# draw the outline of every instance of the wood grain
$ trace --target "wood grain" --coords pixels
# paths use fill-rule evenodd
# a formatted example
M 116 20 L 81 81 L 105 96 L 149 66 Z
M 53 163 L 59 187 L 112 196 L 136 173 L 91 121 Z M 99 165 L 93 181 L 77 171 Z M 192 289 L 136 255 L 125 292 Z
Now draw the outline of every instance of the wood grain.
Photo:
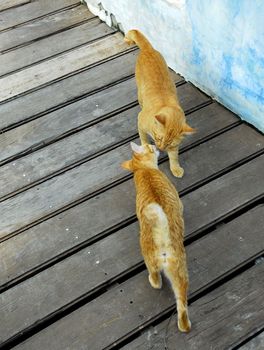
M 129 180 L 63 213 L 24 232 L 18 236 L 2 243 L 0 247 L 0 253 L 6 263 L 1 267 L 1 285 L 40 265 L 80 243 L 86 240 L 95 238 L 106 230 L 119 224 L 135 215 L 135 208 L 134 204 L 135 196 L 133 181 Z M 81 195 L 92 193 L 97 188 L 105 185 L 104 179 L 110 180 L 110 174 L 106 175 L 98 174 L 93 180 L 93 164 L 97 162 L 105 169 L 106 161 L 102 162 L 99 157 L 83 165 L 84 171 L 80 168 L 73 169 L 74 174 L 78 173 L 78 178 L 71 181 L 71 175 L 69 171 L 63 175 L 45 182 L 32 189 L 1 203 L 0 208 L 2 214 L 1 231 L 2 237 L 9 233 L 26 225 L 38 218 L 57 209 L 61 205 Z M 260 192 L 254 185 L 263 186 L 263 179 L 260 173 L 252 183 L 254 175 L 253 166 L 258 170 L 263 170 L 262 158 L 257 159 L 209 183 L 190 193 L 182 198 L 185 208 L 186 233 L 192 235 L 222 218 L 257 197 Z M 206 176 L 206 169 L 202 166 L 197 173 L 189 174 L 189 183 L 198 181 Z M 118 168 L 122 160 L 126 159 L 121 151 L 117 149 L 116 158 L 121 152 L 121 159 L 115 163 L 116 174 L 125 174 Z M 70 233 L 65 232 L 65 228 L 69 228 L 70 232 L 78 232 L 78 241 L 73 240 Z M 20 217 L 18 208 L 22 202 L 25 209 Z M 184 185 L 178 184 L 177 190 L 185 190 Z M 108 154 L 106 158 L 110 163 L 113 158 Z M 113 200 L 120 205 L 115 206 L 111 205 Z M 230 163 L 235 162 L 231 155 L 229 159 Z M 241 194 L 244 185 L 248 190 Z M 25 251 L 21 252 L 21 246 L 26 246 Z M 194 159 L 190 150 L 189 153 L 190 159 Z M 216 154 L 211 154 L 213 160 Z M 219 198 L 216 204 L 214 198 Z M 111 206 L 111 215 L 108 214 Z M 129 152 L 129 146 L 125 151 Z M 222 163 L 218 163 L 219 169 Z M 16 264 L 19 258 L 20 263 Z M 65 189 L 61 190 L 64 185 Z M 244 174 L 247 178 L 243 178 Z
M 60 320 L 20 345 L 16 349 L 46 349 L 48 344 L 54 349 L 91 347 L 95 350 L 104 348 L 129 332 L 143 324 L 174 303 L 172 292 L 166 282 L 162 290 L 154 290 L 148 283 L 146 270 L 121 284 L 114 287 L 99 297 Z M 262 228 L 264 221 L 260 223 L 257 218 L 263 217 L 263 206 L 220 228 L 210 235 L 187 247 L 190 278 L 190 293 L 193 293 L 209 284 L 214 280 L 229 272 L 264 248 L 264 244 L 260 244 Z M 11 330 L 19 322 L 26 326 L 23 315 L 28 314 L 27 320 L 33 317 L 32 322 L 41 308 L 47 313 L 47 306 L 53 305 L 54 297 L 59 303 L 63 302 L 62 290 L 65 294 L 75 293 L 82 283 L 84 287 L 81 293 L 85 293 L 88 283 L 88 277 L 85 271 L 93 268 L 95 272 L 89 275 L 98 276 L 113 271 L 112 259 L 119 269 L 122 265 L 126 266 L 130 258 L 123 250 L 123 244 L 119 243 L 105 246 L 104 249 L 93 251 L 92 247 L 83 251 L 79 263 L 87 266 L 79 266 L 76 261 L 71 265 L 69 260 L 63 271 L 56 266 L 49 274 L 45 271 L 45 279 L 41 281 L 41 275 L 35 276 L 36 282 L 34 287 L 30 280 L 18 287 L 20 291 L 13 288 L 9 293 L 4 293 L 3 304 L 11 305 L 16 299 L 15 294 L 20 295 L 20 303 L 14 309 L 19 308 L 18 315 L 10 324 Z M 234 293 L 232 282 L 220 288 L 230 296 L 229 303 L 235 303 L 235 310 L 242 313 L 250 311 L 255 297 L 260 302 L 263 297 L 263 288 L 255 288 L 264 284 L 260 280 L 264 264 L 248 273 L 244 273 L 240 281 L 244 291 L 240 293 L 239 283 L 235 283 L 236 288 Z M 198 310 L 190 308 L 190 316 L 194 323 L 194 328 L 189 338 L 195 337 L 195 327 L 203 330 L 203 323 L 207 323 L 210 318 L 210 323 L 214 324 L 214 317 L 224 316 L 222 311 L 215 311 L 214 305 L 221 309 L 223 304 L 220 298 L 213 302 L 215 294 L 223 297 L 223 293 L 216 291 L 198 301 Z M 245 297 L 249 296 L 250 306 L 245 310 L 239 307 L 240 302 L 234 302 L 235 295 Z M 259 311 L 259 305 L 254 305 L 254 316 L 259 315 L 259 321 L 263 316 L 263 308 Z M 42 306 L 36 303 L 39 298 L 39 293 L 45 294 L 39 299 L 47 301 Z M 225 328 L 231 327 L 225 318 L 222 323 Z M 133 256 L 133 249 L 139 251 L 138 246 L 132 248 L 127 247 Z M 254 233 L 250 233 L 250 227 L 255 222 Z M 74 283 L 69 280 L 73 276 L 77 279 Z M 38 290 L 40 285 L 46 285 L 45 289 Z M 201 315 L 203 309 L 210 311 Z M 240 249 L 232 249 L 233 244 Z M 209 329 L 209 334 L 214 335 L 213 331 Z M 234 330 L 230 328 L 230 333 L 234 334 Z M 117 245 L 121 254 L 115 249 Z M 248 326 L 251 322 L 244 321 Z M 244 237 L 242 242 L 238 237 Z M 256 276 L 253 271 L 258 271 Z M 39 309 L 33 306 L 37 304 Z M 3 309 L 3 315 L 7 314 Z M 212 304 L 209 309 L 210 300 Z
M 17 6 L 29 3 L 31 1 L 29 0 L 1 0 L 0 5 L 0 11 L 6 10 L 11 8 Z
M 126 106 L 137 101 L 137 92 L 134 78 L 99 92 L 47 115 L 45 118 L 40 118 L 26 124 L 3 134 L 0 137 L 0 161 L 6 161 L 14 156 L 17 157 L 32 149 L 36 149 L 42 144 L 47 144 L 72 131 L 95 121 Z M 201 93 L 195 94 L 195 90 L 192 86 L 185 84 L 178 89 L 183 108 L 186 110 L 199 104 L 207 100 L 206 96 Z M 137 132 L 134 126 L 131 136 Z M 114 135 L 115 130 L 111 131 Z M 134 119 L 137 119 L 135 114 Z
M 46 0 L 44 1 L 33 1 L 20 7 L 15 8 L 11 8 L 7 10 L 1 14 L 0 31 L 17 26 L 23 23 L 52 13 L 68 6 L 74 5 L 80 3 L 75 0 Z
M 120 162 L 131 157 L 129 140 L 137 140 L 137 94 L 134 73 L 138 49 L 126 46 L 120 33 L 116 33 L 98 20 L 78 0 L 35 0 L 27 3 L 23 0 L 3 0 L 0 5 L 0 75 L 0 166 L 0 343 L 15 339 L 18 349 L 105 349 L 119 348 L 120 341 L 131 335 L 143 334 L 127 345 L 127 349 L 164 349 L 164 327 L 167 310 L 175 308 L 173 293 L 165 280 L 162 291 L 153 290 L 149 285 L 138 243 L 138 223 L 135 216 L 135 192 L 132 176 L 120 168 Z M 263 232 L 264 144 L 263 137 L 254 129 L 238 120 L 236 116 L 213 101 L 177 74 L 172 72 L 189 125 L 197 129 L 197 133 L 184 139 L 179 159 L 186 172 L 182 179 L 173 178 L 163 153 L 160 169 L 167 174 L 180 192 L 184 204 L 185 234 L 190 275 L 190 291 L 193 303 L 189 308 L 194 330 L 188 335 L 180 336 L 173 319 L 168 329 L 168 348 L 191 349 L 230 349 L 241 344 L 262 330 L 263 324 L 263 259 L 253 260 L 264 252 Z M 255 348 L 263 343 L 260 334 L 245 345 Z M 154 330 L 150 327 L 155 319 L 158 324 Z
M 0 50 L 2 53 L 7 50 L 11 49 L 18 46 L 25 45 L 34 40 L 39 40 L 44 37 L 53 34 L 58 31 L 64 30 L 85 20 L 93 18 L 95 16 L 84 6 L 81 5 L 76 7 L 54 14 L 48 16 L 32 22 L 27 23 L 21 26 L 16 27 L 9 31 L 0 33 Z
M 20 218 L 14 221 L 14 214 L 13 210 L 18 204 L 20 208 L 22 203 L 35 207 L 35 210 L 40 210 L 38 216 L 44 209 L 42 217 L 52 212 L 60 207 L 64 203 L 69 203 L 84 195 L 95 191 L 114 182 L 122 179 L 125 175 L 125 171 L 121 171 L 120 166 L 122 161 L 130 156 L 130 146 L 127 144 L 117 148 L 90 161 L 68 171 L 60 176 L 51 179 L 31 189 L 1 203 L 0 207 L 3 213 L 2 217 L 0 230 L 2 231 L 0 235 L 1 237 L 5 236 L 7 232 L 11 232 L 14 228 L 18 228 L 22 223 Z M 68 194 L 68 190 L 64 191 L 64 196 L 61 196 L 61 189 L 55 190 L 54 186 L 65 186 L 69 180 L 72 185 Z M 22 173 L 17 173 L 17 176 L 21 178 L 26 177 L 28 182 L 30 174 Z M 29 210 L 26 216 L 28 217 L 33 215 L 34 210 Z M 24 206 L 23 215 L 21 209 L 19 210 L 24 218 L 27 219 L 24 215 L 26 210 L 26 206 Z M 10 200 L 16 202 L 17 204 L 11 204 Z M 73 193 L 72 190 L 76 191 L 72 198 Z M 35 165 L 32 164 L 32 171 Z M 102 167 L 105 171 L 101 171 Z
M 15 96 L 64 76 L 72 72 L 116 54 L 126 50 L 127 46 L 122 39 L 122 36 L 119 32 L 111 36 L 83 46 L 74 50 L 38 64 L 8 76 L 0 79 L 1 86 L 0 93 L 0 102 Z
M 264 332 L 263 332 L 258 335 L 245 344 L 238 349 L 242 350 L 262 350 L 264 347 Z
M 189 308 L 189 312 L 192 320 L 192 331 L 187 335 L 180 334 L 177 330 L 176 318 L 174 317 L 168 326 L 168 320 L 164 321 L 158 326 L 150 330 L 134 341 L 123 348 L 127 350 L 146 349 L 160 350 L 164 348 L 165 336 L 168 349 L 172 349 L 176 343 L 179 350 L 192 349 L 192 350 L 209 349 L 219 350 L 232 348 L 240 342 L 249 333 L 254 332 L 264 321 L 264 309 L 262 306 L 264 282 L 263 284 L 264 263 L 252 268 L 193 303 Z M 263 336 L 260 336 L 240 349 L 247 350 L 251 350 L 263 349 Z
M 94 67 L 90 67 L 85 64 L 84 70 L 78 73 L 53 83 L 31 93 L 10 101 L 1 105 L 0 112 L 0 129 L 7 128 L 17 123 L 21 123 L 25 120 L 32 118 L 36 115 L 43 115 L 52 110 L 60 108 L 62 105 L 74 102 L 74 99 L 79 98 L 83 95 L 91 93 L 96 90 L 101 89 L 122 79 L 124 79 L 134 73 L 134 68 L 137 51 L 133 51 L 112 59 L 102 63 Z
M 95 18 L 88 22 L 81 25 L 48 37 L 4 54 L 0 55 L 0 76 L 2 76 L 11 73 L 13 74 L 8 76 L 11 80 L 13 75 L 16 75 L 17 79 L 28 80 L 29 77 L 22 73 L 17 76 L 15 72 L 35 64 L 39 63 L 38 68 L 28 68 L 26 73 L 30 76 L 31 84 L 36 76 L 42 76 L 41 73 L 44 62 L 46 62 L 45 67 L 50 63 L 45 61 L 52 57 L 63 53 L 90 42 L 98 39 L 114 32 L 114 30 L 103 23 L 97 18 Z M 57 70 L 61 70 L 61 66 L 68 65 L 67 57 L 65 63 L 61 60 L 58 61 L 61 63 L 54 63 L 54 61 L 50 62 L 51 70 L 53 64 L 57 64 Z M 7 78 L 0 78 L 6 85 Z M 77 52 L 77 61 L 80 57 Z M 87 53 L 88 48 L 84 47 Z M 21 57 L 18 61 L 17 57 Z M 74 51 L 70 53 L 73 55 Z M 99 56 L 97 60 L 100 60 Z

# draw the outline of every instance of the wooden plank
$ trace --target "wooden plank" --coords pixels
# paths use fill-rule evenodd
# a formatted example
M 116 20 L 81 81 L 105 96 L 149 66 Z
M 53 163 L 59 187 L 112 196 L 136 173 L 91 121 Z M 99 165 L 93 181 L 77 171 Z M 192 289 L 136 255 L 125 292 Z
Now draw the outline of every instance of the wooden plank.
M 80 175 L 79 182 L 75 184 L 76 189 L 76 193 L 73 197 L 77 199 L 84 189 L 87 196 L 87 191 L 89 187 L 90 193 L 100 189 L 102 187 L 110 184 L 114 181 L 121 180 L 124 176 L 125 171 L 120 171 L 120 165 L 123 159 L 126 159 L 131 154 L 130 150 L 130 146 L 127 144 L 116 149 L 79 166 L 58 177 L 59 181 L 65 181 L 64 178 L 71 181 L 75 181 L 71 176 L 76 176 L 75 173 Z M 5 219 L 1 221 L 3 226 L 1 228 L 3 229 L 0 235 L 2 238 L 10 230 L 17 229 L 18 222 L 10 221 L 10 215 L 13 216 L 10 210 L 10 204 L 9 199 L 4 202 L 0 206 L 3 210 Z M 29 197 L 33 196 L 32 199 L 34 203 L 37 200 L 41 192 L 37 190 L 43 187 L 44 191 L 45 184 L 43 183 L 38 187 L 19 195 L 15 197 L 21 205 L 24 201 L 23 196 Z M 51 206 L 49 212 L 55 211 L 59 202 L 62 205 L 65 199 L 65 205 L 67 201 L 63 196 L 59 198 L 61 194 L 59 190 L 59 196 L 56 195 L 55 203 L 50 202 L 48 191 L 46 194 L 42 193 L 46 198 Z M 103 164 L 108 171 L 101 172 L 101 167 L 97 167 L 99 163 Z M 42 209 L 46 208 L 46 204 L 43 202 L 39 204 Z M 55 184 L 57 178 L 54 178 L 45 183 L 50 182 Z M 28 177 L 29 174 L 16 174 L 21 177 Z M 82 171 L 86 172 L 89 167 L 89 176 Z M 87 188 L 87 181 L 88 177 L 90 183 Z M 4 225 L 8 224 L 9 229 Z M 52 197 L 56 194 L 53 192 Z M 67 190 L 65 194 L 67 198 Z M 36 196 L 35 191 L 38 191 Z
M 180 162 L 184 165 L 185 175 L 177 183 L 177 187 L 181 189 L 189 188 L 195 184 L 196 185 L 205 178 L 209 179 L 212 176 L 214 176 L 224 169 L 226 170 L 233 164 L 235 164 L 257 152 L 264 150 L 264 137 L 258 132 L 243 124 L 226 132 L 212 140 L 203 143 L 189 151 L 180 155 Z M 164 167 L 162 164 L 162 169 L 167 176 L 173 181 L 176 181 L 167 164 Z
M 69 132 L 73 129 L 79 128 L 83 125 L 91 123 L 104 116 L 137 101 L 137 91 L 134 77 L 133 78 L 95 94 L 49 114 L 44 118 L 40 118 L 0 135 L 0 162 L 5 161 L 13 157 L 26 152 L 31 148 L 35 148 L 42 143 L 48 143 Z M 187 109 L 208 100 L 206 96 L 196 90 L 193 86 L 184 84 L 178 89 L 183 108 Z M 134 127 L 132 134 L 137 132 Z
M 97 41 L 56 57 L 13 74 L 0 79 L 1 86 L 0 95 L 0 102 L 5 100 L 49 82 L 62 77 L 72 72 L 126 50 L 127 46 L 122 39 L 124 39 L 120 33 L 116 33 L 106 38 Z
M 82 95 L 91 93 L 93 91 L 104 87 L 128 76 L 134 74 L 135 59 L 138 53 L 137 50 L 112 59 L 92 68 L 88 68 L 85 70 L 59 81 L 26 95 L 10 101 L 1 105 L 0 112 L 0 129 L 10 127 L 10 125 L 30 119 L 36 115 L 48 113 L 49 110 L 55 109 L 64 104 L 70 103 L 74 98 L 78 98 Z M 84 66 L 87 67 L 86 61 Z
M 5 321 L 3 328 L 6 338 L 21 330 L 53 310 L 55 302 L 59 308 L 76 297 L 85 293 L 89 288 L 97 285 L 99 275 L 103 279 L 111 278 L 113 271 L 117 269 L 116 273 L 120 273 L 122 267 L 127 268 L 140 255 L 135 231 L 132 240 L 128 233 L 123 237 L 110 237 L 96 245 L 80 252 L 78 257 L 74 256 L 12 289 L 2 294 L 4 308 L 0 312 Z M 24 342 L 18 349 L 46 349 L 48 343 L 53 349 L 70 348 L 80 349 L 91 346 L 94 350 L 104 348 L 129 332 L 145 323 L 168 307 L 174 305 L 174 298 L 166 282 L 163 290 L 155 290 L 149 286 L 146 270 L 121 284 L 114 287 L 99 297 Z M 190 292 L 194 293 L 232 270 L 264 249 L 264 243 L 261 239 L 264 216 L 263 206 L 251 211 L 187 247 L 187 254 L 189 262 L 190 286 Z M 239 249 L 227 249 L 226 241 L 230 247 L 239 245 Z M 190 312 L 191 318 L 195 318 L 195 312 Z M 252 227 L 255 232 L 250 232 Z M 99 244 L 103 244 L 100 250 Z M 263 264 L 261 270 L 263 274 Z M 9 312 L 15 310 L 13 314 Z
M 264 309 L 259 305 L 263 305 L 263 283 L 264 263 L 252 268 L 193 303 L 189 308 L 189 310 L 192 320 L 192 331 L 184 336 L 177 331 L 177 325 L 175 316 L 168 325 L 168 320 L 163 322 L 155 328 L 150 330 L 134 341 L 123 348 L 128 350 L 151 349 L 159 350 L 164 349 L 165 338 L 166 338 L 167 348 L 171 350 L 176 343 L 178 350 L 190 349 L 194 350 L 207 349 L 233 349 L 235 345 L 241 341 L 248 333 L 258 329 L 264 323 Z M 246 350 L 253 349 L 251 350 L 263 349 L 264 341 L 263 335 L 240 349 Z
M 132 136 L 137 134 L 137 115 L 139 111 L 139 107 L 137 106 L 102 122 L 97 125 L 83 130 L 48 146 L 25 157 L 19 159 L 0 168 L 0 199 L 2 200 L 16 191 L 30 186 L 40 180 L 57 172 L 65 172 L 65 167 L 72 167 L 86 161 L 92 156 L 111 147 L 116 147 L 119 143 L 124 142 Z M 241 125 L 207 143 L 205 143 L 182 155 L 181 160 L 190 176 L 185 176 L 181 182 L 181 188 L 187 188 L 208 177 L 216 174 L 226 168 L 261 150 L 264 150 L 264 141 L 261 135 L 256 131 L 252 129 L 248 129 L 246 125 Z M 163 168 L 168 177 L 173 181 L 175 180 L 167 164 Z M 228 157 L 227 154 L 230 148 L 239 150 L 234 154 L 230 152 Z M 242 141 L 247 134 L 247 142 Z M 32 170 L 32 164 L 34 164 L 34 173 Z M 115 132 L 108 132 L 112 129 Z M 212 162 L 208 165 L 209 159 Z M 217 157 L 217 161 L 213 160 Z M 206 168 L 206 172 L 202 171 Z M 77 110 L 82 110 L 77 107 Z
M 263 350 L 264 346 L 264 332 L 261 333 L 239 348 L 241 350 Z
M 64 30 L 85 20 L 93 18 L 94 16 L 86 7 L 81 5 L 46 17 L 40 19 L 26 24 L 22 26 L 19 26 L 10 31 L 0 33 L 0 49 L 1 53 L 15 47 L 27 44 L 34 40 L 39 40 L 39 39 L 52 34 L 60 30 Z
M 39 118 L 5 133 L 0 136 L 0 148 L 2 155 L 1 161 L 24 152 L 28 149 L 37 147 L 37 145 L 47 143 L 58 138 L 62 135 L 89 124 L 104 116 L 117 110 L 137 100 L 137 93 L 134 79 L 130 79 L 107 89 L 99 92 L 47 115 L 43 118 Z M 13 142 L 18 139 L 20 142 Z
M 1 0 L 0 5 L 0 11 L 6 10 L 11 8 L 17 6 L 29 3 L 31 1 L 29 0 Z
M 106 35 L 114 32 L 115 31 L 97 18 L 90 21 L 79 26 L 53 35 L 28 45 L 9 52 L 0 56 L 0 76 L 15 72 L 36 63 L 41 62 L 51 58 L 52 57 L 75 48 L 81 45 L 89 43 L 89 42 L 100 38 Z M 29 74 L 35 74 L 41 74 L 42 66 L 43 63 L 39 63 L 38 69 L 33 70 L 29 68 Z M 34 76 L 35 75 L 31 75 L 31 81 Z M 8 77 L 12 80 L 12 75 Z M 18 61 L 17 57 L 21 57 Z M 4 82 L 6 78 L 2 78 Z M 85 48 L 87 52 L 87 45 Z M 68 64 L 66 60 L 65 65 Z M 74 50 L 71 54 L 75 52 Z
M 0 31 L 16 26 L 28 21 L 47 15 L 51 13 L 72 5 L 78 4 L 78 1 L 74 0 L 46 0 L 44 1 L 33 1 L 21 7 L 11 8 L 7 10 L 1 14 Z
M 0 276 L 1 284 L 5 284 L 34 268 L 43 264 L 76 245 L 99 236 L 110 228 L 114 227 L 135 215 L 135 194 L 132 179 L 86 201 L 85 202 L 42 223 L 3 243 L 0 247 L 0 252 L 5 262 L 1 268 Z M 101 164 L 104 169 L 108 169 L 99 157 L 82 165 L 84 171 L 80 167 L 69 171 L 65 174 L 52 179 L 1 203 L 0 208 L 2 214 L 1 227 L 2 237 L 16 229 L 19 229 L 42 216 L 50 214 L 54 210 L 68 203 L 81 195 L 88 194 L 106 184 L 100 181 L 105 178 L 103 174 L 96 175 L 96 182 L 93 178 L 93 163 Z M 253 174 L 252 167 L 259 171 L 263 171 L 262 156 L 183 197 L 185 208 L 186 231 L 193 235 L 207 225 L 218 221 L 224 216 L 242 206 L 249 201 L 257 197 L 261 193 L 260 189 L 263 184 L 263 179 L 260 173 L 252 183 Z M 121 152 L 121 159 L 112 163 L 116 166 L 116 179 L 124 173 L 118 168 L 120 160 L 125 158 L 124 153 L 129 151 L 128 147 L 123 152 L 121 147 L 116 154 L 116 159 Z M 206 168 L 202 168 L 197 171 L 201 179 L 206 176 Z M 72 236 L 72 232 L 78 233 L 78 242 Z M 110 164 L 113 157 L 107 156 L 106 158 Z M 194 181 L 198 178 L 196 173 L 192 174 Z M 248 191 L 241 191 L 241 186 L 245 186 Z M 120 204 L 117 206 L 112 206 L 113 201 Z M 183 190 L 179 182 L 178 190 Z M 109 216 L 109 207 L 113 208 Z M 74 177 L 69 175 L 73 171 Z M 242 175 L 248 176 L 245 180 Z M 212 159 L 217 158 L 212 154 Z M 20 249 L 25 246 L 25 250 Z
M 52 218 L 46 222 L 24 232 L 17 237 L 3 243 L 0 247 L 0 255 L 6 258 L 2 259 L 9 262 L 0 270 L 2 272 L 1 277 L 1 285 L 17 277 L 21 274 L 55 256 L 56 252 L 60 252 L 72 248 L 75 242 L 68 238 L 60 227 L 68 226 L 70 222 L 74 222 L 76 226 L 73 229 L 80 233 L 78 242 L 82 242 L 88 238 L 94 236 L 134 214 L 134 203 L 127 198 L 130 191 L 133 193 L 133 184 L 130 180 L 129 183 L 121 185 L 113 192 L 111 190 L 100 199 L 100 197 L 94 201 L 93 199 L 87 202 L 69 210 L 57 217 Z M 214 104 L 196 112 L 191 114 L 188 118 L 191 124 L 197 125 L 198 121 L 206 127 L 202 129 L 184 142 L 185 146 L 202 138 L 221 127 L 231 124 L 236 120 L 232 114 L 218 104 Z M 107 216 L 107 220 L 91 222 L 87 226 L 86 219 L 87 216 L 79 213 L 88 213 L 89 210 L 96 211 L 94 204 L 102 205 L 101 201 L 110 205 L 112 196 L 116 196 L 120 190 L 121 200 L 125 197 L 125 201 L 122 206 L 123 210 L 116 208 L 113 212 L 111 217 Z M 25 162 L 28 157 L 25 157 L 15 162 L 16 172 L 12 173 L 13 179 L 16 173 L 21 184 L 26 184 L 27 178 L 20 175 L 25 173 Z M 43 154 L 42 157 L 37 156 L 39 160 L 31 161 L 32 164 L 36 162 L 35 169 L 39 166 L 43 173 L 38 176 L 43 176 L 47 165 L 42 164 L 47 160 L 51 163 L 54 156 L 59 154 L 54 151 L 51 158 L 48 154 Z M 20 247 L 25 245 L 27 243 L 27 248 L 20 263 L 16 263 L 19 256 Z M 1 180 L 5 173 L 9 173 L 11 165 L 2 167 L 0 178 Z M 50 237 L 51 228 L 57 227 L 58 232 Z M 129 116 L 128 120 L 133 124 L 136 122 Z M 69 161 L 70 154 L 67 151 L 67 157 L 62 157 Z M 123 118 L 123 113 L 117 116 L 117 120 Z M 197 173 L 202 177 L 205 173 L 202 171 Z M 2 187 L 9 186 L 9 181 L 7 181 Z M 80 150 L 87 152 L 86 148 L 80 147 Z M 89 227 L 89 234 L 83 228 Z M 41 231 L 42 242 L 38 236 Z M 165 171 L 167 166 L 162 166 Z M 124 190 L 128 195 L 123 195 Z M 31 172 L 30 176 L 32 177 L 34 173 Z M 220 122 L 219 114 L 222 117 Z M 15 262 L 15 269 L 12 263 Z M 63 154 L 65 150 L 62 146 Z M 42 161 L 39 165 L 40 158 Z M 50 150 L 49 146 L 46 150 Z M 183 185 L 180 189 L 184 189 Z M 39 155 L 39 152 L 34 153 Z M 56 162 L 60 161 L 57 158 Z
M 95 126 L 92 126 L 48 146 L 40 150 L 0 167 L 0 198 L 16 191 L 58 171 L 64 172 L 63 168 L 68 167 L 82 161 L 101 151 L 106 151 L 106 147 L 112 147 L 130 137 L 137 132 L 136 126 L 137 122 L 137 115 L 140 107 L 136 106 L 111 118 L 105 120 Z M 32 164 L 34 164 L 34 171 L 32 171 Z M 82 106 L 89 106 L 85 104 Z

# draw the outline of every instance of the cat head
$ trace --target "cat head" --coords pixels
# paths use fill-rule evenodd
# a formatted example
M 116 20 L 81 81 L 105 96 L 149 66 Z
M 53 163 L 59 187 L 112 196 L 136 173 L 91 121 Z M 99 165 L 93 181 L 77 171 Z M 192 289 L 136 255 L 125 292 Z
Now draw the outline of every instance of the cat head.
M 153 145 L 148 144 L 142 145 L 140 146 L 132 142 L 130 143 L 133 152 L 133 156 L 131 160 L 126 161 L 121 164 L 122 168 L 132 171 L 132 172 L 138 169 L 145 168 L 153 168 L 157 169 L 158 167 L 158 160 L 159 152 L 155 146 Z
M 175 148 L 180 144 L 184 137 L 184 136 L 188 135 L 193 134 L 196 130 L 191 127 L 186 123 L 184 113 L 181 109 L 171 108 L 163 108 L 160 113 L 154 116 L 155 120 L 154 123 L 154 127 L 152 131 L 152 136 L 154 140 L 157 147 L 162 150 L 169 150 Z

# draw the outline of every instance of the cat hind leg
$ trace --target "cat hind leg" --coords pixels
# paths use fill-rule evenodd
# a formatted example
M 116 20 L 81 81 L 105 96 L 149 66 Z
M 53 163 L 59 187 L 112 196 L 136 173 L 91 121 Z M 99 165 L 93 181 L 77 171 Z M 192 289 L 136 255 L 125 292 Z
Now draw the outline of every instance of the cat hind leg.
M 154 288 L 157 289 L 161 289 L 162 285 L 162 281 L 160 272 L 157 272 L 157 271 L 153 273 L 150 273 L 148 278 L 149 278 L 150 285 Z
M 189 319 L 188 313 L 187 298 L 188 282 L 187 271 L 184 276 L 180 276 L 175 266 L 177 264 L 171 264 L 164 270 L 172 285 L 176 300 L 178 319 L 178 327 L 181 332 L 189 332 L 191 329 L 191 323 Z
M 158 268 L 157 261 L 156 262 L 153 258 L 149 258 L 146 254 L 144 257 L 144 260 L 149 274 L 148 278 L 151 286 L 156 289 L 161 289 L 162 285 L 162 280 L 160 272 L 160 269 Z

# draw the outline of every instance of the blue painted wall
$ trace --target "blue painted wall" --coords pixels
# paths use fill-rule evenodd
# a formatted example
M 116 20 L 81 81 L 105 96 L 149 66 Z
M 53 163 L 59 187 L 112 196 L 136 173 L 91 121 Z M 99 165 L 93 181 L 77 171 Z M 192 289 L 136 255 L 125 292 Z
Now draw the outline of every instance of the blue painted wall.
M 264 132 L 264 0 L 258 0 L 132 0 L 86 0 L 91 10 L 100 16 L 110 24 L 110 13 L 114 14 L 117 21 L 121 23 L 125 31 L 134 28 L 140 29 L 151 41 L 154 47 L 162 53 L 167 61 L 169 66 L 240 116 Z M 98 7 L 99 2 L 102 6 Z
M 186 3 L 192 26 L 192 41 L 191 70 L 187 77 L 203 89 L 207 91 L 217 99 L 252 124 L 264 131 L 264 1 L 236 0 L 219 0 L 215 1 L 201 0 L 197 1 L 189 0 Z

